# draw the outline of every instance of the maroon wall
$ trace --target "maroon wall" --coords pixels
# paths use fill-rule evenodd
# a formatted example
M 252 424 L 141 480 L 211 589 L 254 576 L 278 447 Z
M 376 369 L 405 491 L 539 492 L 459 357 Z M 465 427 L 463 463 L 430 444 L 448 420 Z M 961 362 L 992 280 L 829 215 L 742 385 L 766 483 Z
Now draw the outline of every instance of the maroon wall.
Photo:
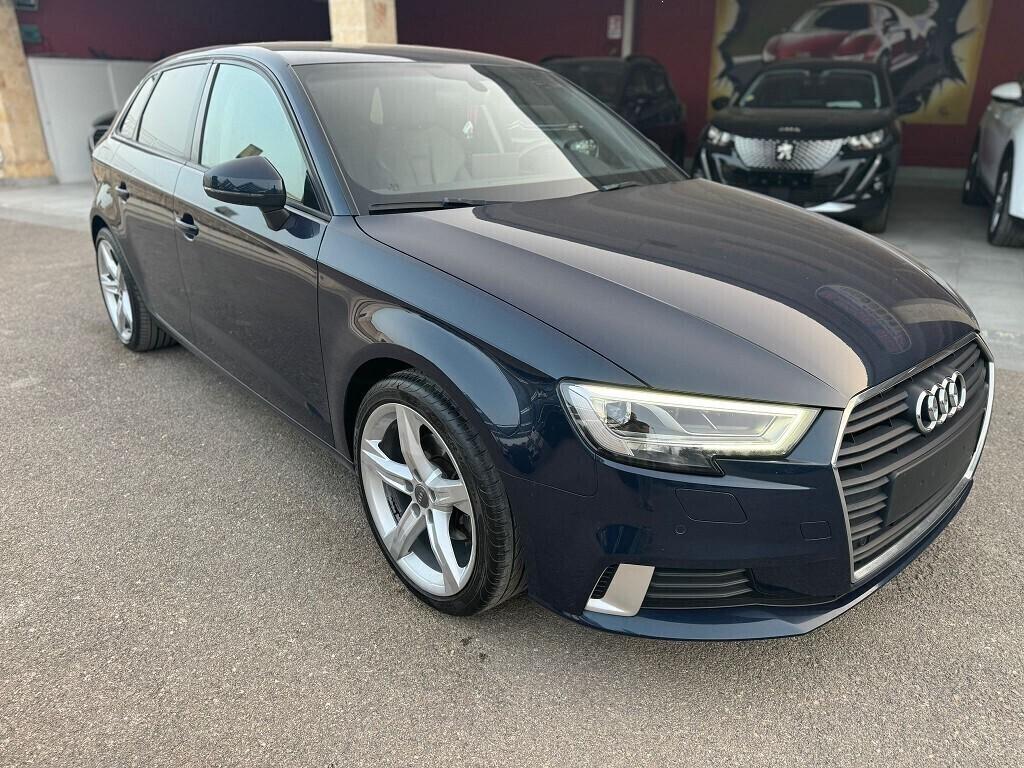
M 42 38 L 41 44 L 24 46 L 27 54 L 87 58 L 155 60 L 182 50 L 210 45 L 265 40 L 325 40 L 330 38 L 328 4 L 321 0 L 124 0 L 39 0 L 39 11 L 18 11 L 18 23 L 38 25 Z
M 497 53 L 535 62 L 548 55 L 616 55 L 619 44 L 606 40 L 607 15 L 622 13 L 623 0 L 398 0 L 398 34 L 400 42 L 457 47 Z M 691 148 L 706 119 L 707 94 L 716 0 L 638 0 L 634 52 L 652 55 L 664 64 L 681 99 L 687 104 L 689 117 L 688 130 Z M 1024 47 L 1021 36 L 1024 25 L 1024 3 L 1020 0 L 994 0 L 968 123 L 962 126 L 906 125 L 903 160 L 908 165 L 964 167 L 980 116 L 988 103 L 991 87 L 1017 77 L 1024 68 Z

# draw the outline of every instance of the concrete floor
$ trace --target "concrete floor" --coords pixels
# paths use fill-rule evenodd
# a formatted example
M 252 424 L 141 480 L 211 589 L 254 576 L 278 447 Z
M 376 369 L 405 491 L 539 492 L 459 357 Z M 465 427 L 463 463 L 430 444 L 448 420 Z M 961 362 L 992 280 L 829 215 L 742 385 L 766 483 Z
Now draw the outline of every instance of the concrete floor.
M 407 594 L 379 554 L 359 506 L 354 477 L 259 401 L 178 347 L 144 355 L 129 353 L 116 341 L 102 307 L 87 234 L 0 220 L 0 562 L 0 766 L 460 766 L 1019 766 L 1024 758 L 1024 529 L 1019 518 L 1024 499 L 1024 375 L 1002 372 L 990 438 L 971 499 L 946 531 L 892 583 L 847 614 L 807 637 L 765 642 L 671 644 L 602 634 L 563 620 L 522 598 L 471 620 L 433 613 Z
M 903 249 L 938 273 L 962 294 L 977 314 L 1000 368 L 1024 371 L 1024 250 L 991 247 L 986 240 L 986 209 L 966 207 L 960 203 L 960 172 L 905 169 L 901 174 L 894 198 L 888 230 L 883 237 Z M 89 213 L 92 184 L 28 187 L 0 188 L 0 218 L 82 231 Z

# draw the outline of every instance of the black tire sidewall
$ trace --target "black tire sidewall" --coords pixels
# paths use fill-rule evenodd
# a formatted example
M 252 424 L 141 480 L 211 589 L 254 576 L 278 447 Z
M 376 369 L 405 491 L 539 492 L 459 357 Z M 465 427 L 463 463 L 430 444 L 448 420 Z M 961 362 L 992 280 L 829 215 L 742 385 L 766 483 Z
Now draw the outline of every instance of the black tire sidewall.
M 358 411 L 353 453 L 361 501 L 368 524 L 384 558 L 398 577 L 417 598 L 439 611 L 455 615 L 469 615 L 486 609 L 499 602 L 488 585 L 486 575 L 493 559 L 494 535 L 492 527 L 495 516 L 510 515 L 503 488 L 498 501 L 482 491 L 479 477 L 497 473 L 493 466 L 482 466 L 477 457 L 479 439 L 472 427 L 459 413 L 456 406 L 441 388 L 426 378 L 410 372 L 391 377 L 375 385 L 364 399 Z M 398 403 L 413 408 L 437 431 L 454 457 L 469 494 L 474 516 L 476 551 L 473 569 L 469 582 L 461 591 L 449 598 L 424 592 L 407 578 L 386 550 L 372 517 L 362 479 L 361 453 L 359 448 L 367 419 L 378 407 L 389 403 Z M 451 424 L 454 415 L 460 423 Z

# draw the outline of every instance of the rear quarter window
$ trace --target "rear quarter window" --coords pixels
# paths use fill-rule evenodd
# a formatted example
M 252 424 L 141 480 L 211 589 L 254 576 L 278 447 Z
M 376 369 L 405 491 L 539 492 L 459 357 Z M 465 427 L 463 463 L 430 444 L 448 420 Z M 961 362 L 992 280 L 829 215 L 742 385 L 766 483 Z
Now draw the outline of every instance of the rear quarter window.
M 156 76 L 147 79 L 139 90 L 123 120 L 119 129 L 120 134 L 129 138 L 135 138 L 141 116 L 144 108 L 156 82 Z

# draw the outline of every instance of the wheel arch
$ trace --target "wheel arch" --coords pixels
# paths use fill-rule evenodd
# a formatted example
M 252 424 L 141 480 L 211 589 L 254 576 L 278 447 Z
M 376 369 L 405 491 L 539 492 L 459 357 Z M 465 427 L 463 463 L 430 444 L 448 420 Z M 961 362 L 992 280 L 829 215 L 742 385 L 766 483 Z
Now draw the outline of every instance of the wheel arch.
M 91 219 L 91 234 L 92 242 L 95 243 L 100 231 L 105 228 L 109 230 L 110 228 L 107 222 L 99 214 L 94 214 Z
M 398 371 L 414 369 L 432 379 L 445 390 L 492 448 L 495 461 L 501 460 L 502 452 L 497 444 L 502 434 L 517 431 L 524 406 L 518 394 L 524 388 L 515 386 L 512 372 L 466 339 L 418 314 L 396 306 L 382 306 L 363 318 L 373 326 L 378 340 L 363 347 L 327 375 L 334 397 L 338 403 L 334 427 L 336 446 L 349 458 L 353 458 L 356 419 L 360 403 L 373 385 Z

